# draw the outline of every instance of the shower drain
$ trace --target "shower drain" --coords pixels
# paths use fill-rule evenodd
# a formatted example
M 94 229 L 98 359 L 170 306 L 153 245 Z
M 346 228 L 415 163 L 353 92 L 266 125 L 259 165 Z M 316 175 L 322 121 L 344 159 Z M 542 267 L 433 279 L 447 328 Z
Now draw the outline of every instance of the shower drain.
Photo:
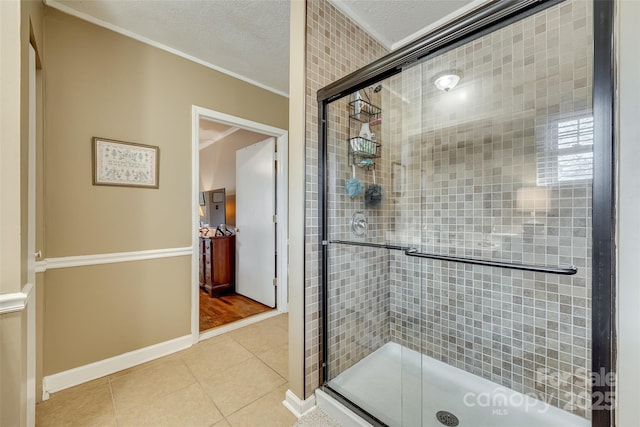
M 437 418 L 439 422 L 446 426 L 450 427 L 454 427 L 459 425 L 459 421 L 457 417 L 451 413 L 447 411 L 438 411 L 436 414 L 436 418 Z

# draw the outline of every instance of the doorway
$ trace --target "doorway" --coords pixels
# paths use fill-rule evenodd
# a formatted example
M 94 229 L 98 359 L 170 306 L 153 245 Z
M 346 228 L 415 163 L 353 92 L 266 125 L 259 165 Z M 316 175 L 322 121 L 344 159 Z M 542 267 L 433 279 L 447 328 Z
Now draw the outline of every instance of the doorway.
M 192 138 L 192 162 L 193 166 L 192 195 L 193 204 L 192 323 L 192 335 L 195 342 L 287 311 L 286 249 L 287 233 L 287 164 L 288 144 L 287 131 L 203 108 L 194 106 L 192 110 L 193 127 Z

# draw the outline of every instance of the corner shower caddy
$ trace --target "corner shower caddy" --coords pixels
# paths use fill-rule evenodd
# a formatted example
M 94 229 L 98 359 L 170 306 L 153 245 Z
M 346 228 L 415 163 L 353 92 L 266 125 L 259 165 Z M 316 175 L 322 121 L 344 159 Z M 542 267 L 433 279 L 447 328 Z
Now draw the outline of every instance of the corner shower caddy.
M 359 98 L 354 100 L 349 103 L 349 133 L 348 146 L 352 165 L 367 168 L 375 167 L 375 159 L 380 157 L 381 145 L 375 140 L 365 138 L 359 135 L 360 129 L 363 124 L 368 124 L 370 128 L 379 125 L 381 121 L 381 109 L 367 101 Z

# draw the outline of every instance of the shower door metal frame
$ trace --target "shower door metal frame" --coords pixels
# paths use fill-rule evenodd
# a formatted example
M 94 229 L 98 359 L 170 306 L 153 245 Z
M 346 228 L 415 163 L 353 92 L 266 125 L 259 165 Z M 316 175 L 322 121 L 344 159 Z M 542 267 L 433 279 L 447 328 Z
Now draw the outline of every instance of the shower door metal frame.
M 614 0 L 593 0 L 594 13 L 593 32 L 594 41 L 593 70 L 594 161 L 592 189 L 592 358 L 592 378 L 599 378 L 602 372 L 613 373 L 616 367 L 615 286 L 615 160 L 615 71 Z M 324 390 L 375 425 L 385 424 L 327 386 L 328 370 L 328 319 L 327 312 L 328 264 L 327 157 L 327 112 L 329 103 L 401 72 L 404 67 L 442 53 L 565 0 L 494 0 L 450 22 L 442 27 L 317 91 L 318 109 L 318 147 L 320 222 L 321 232 L 320 247 L 322 255 L 320 267 L 322 290 L 322 382 Z M 592 427 L 609 427 L 615 425 L 615 403 L 608 408 L 592 408 Z M 601 396 L 614 396 L 615 385 L 605 383 L 592 385 L 592 404 L 602 403 Z

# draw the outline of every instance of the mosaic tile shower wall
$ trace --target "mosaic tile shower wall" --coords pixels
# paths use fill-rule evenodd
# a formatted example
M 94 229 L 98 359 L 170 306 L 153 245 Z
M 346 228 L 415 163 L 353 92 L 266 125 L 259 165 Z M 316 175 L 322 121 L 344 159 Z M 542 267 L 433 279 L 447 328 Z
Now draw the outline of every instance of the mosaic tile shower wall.
M 333 244 L 329 246 L 328 287 L 328 355 L 329 377 L 332 378 L 373 352 L 390 340 L 389 317 L 389 254 L 387 250 L 355 246 Z M 368 188 L 373 184 L 373 175 L 376 174 L 376 184 L 380 185 L 384 194 L 388 189 L 388 168 L 384 161 L 388 156 L 388 146 L 384 146 L 384 133 L 379 132 L 378 141 L 382 143 L 380 148 L 381 156 L 377 159 L 353 157 L 349 154 L 351 138 L 359 134 L 363 122 L 349 118 L 354 112 L 349 103 L 354 97 L 350 96 L 331 103 L 329 107 L 327 136 L 328 148 L 328 213 L 329 240 L 384 243 L 389 226 L 388 197 L 384 197 L 380 204 L 372 206 L 367 204 L 363 195 L 351 199 L 345 188 L 345 181 L 354 176 Z M 367 220 L 367 231 L 362 237 L 353 233 L 351 226 L 352 215 L 363 214 Z M 360 91 L 361 96 L 373 105 L 381 105 L 381 95 L 368 88 Z M 363 161 L 373 161 L 372 167 L 360 167 Z M 365 123 L 371 118 L 363 113 L 361 118 Z M 382 126 L 370 126 L 373 131 L 381 131 Z
M 376 165 L 376 180 L 385 190 L 382 206 L 367 210 L 360 199 L 349 200 L 342 185 L 353 174 L 346 144 L 349 137 L 348 97 L 330 104 L 328 132 L 329 239 L 354 240 L 349 223 L 353 212 L 363 211 L 369 219 L 369 232 L 363 241 L 413 246 L 423 252 L 551 266 L 577 266 L 576 276 L 562 276 L 409 258 L 399 251 L 331 245 L 329 249 L 329 374 L 332 378 L 388 341 L 394 341 L 467 371 L 585 417 L 590 418 L 591 302 L 591 175 L 593 124 L 591 116 L 592 70 L 592 3 L 569 0 L 411 67 L 383 82 L 383 90 L 374 99 L 384 110 L 378 134 L 383 152 Z M 317 158 L 317 90 L 386 53 L 383 49 L 323 0 L 308 2 L 306 209 L 306 395 L 319 385 L 321 356 Z M 463 76 L 457 88 L 441 93 L 432 83 L 439 74 L 452 69 Z M 356 168 L 356 177 L 367 185 L 373 181 L 371 170 Z
M 392 201 L 392 241 L 409 244 L 424 252 L 552 266 L 577 266 L 576 276 L 562 276 L 408 258 L 397 252 L 390 254 L 390 309 L 391 339 L 449 364 L 586 417 L 590 417 L 591 299 L 591 168 L 593 134 L 591 112 L 592 74 L 592 3 L 579 0 L 565 2 L 414 66 L 389 80 L 392 91 L 402 94 L 402 99 L 389 99 L 390 123 L 401 123 L 401 129 L 389 137 L 391 161 L 405 175 L 401 194 Z M 455 70 L 463 77 L 456 89 L 442 93 L 432 84 L 435 77 L 446 70 Z
M 306 126 L 305 239 L 305 396 L 310 396 L 320 384 L 321 334 L 321 287 L 319 279 L 321 254 L 319 250 L 318 159 L 318 118 L 316 94 L 319 89 L 331 83 L 385 55 L 388 51 L 325 0 L 307 0 L 306 110 Z M 368 296 L 361 295 L 361 284 L 371 279 L 371 276 L 361 276 L 352 283 L 353 278 L 348 278 L 350 284 L 357 288 L 348 290 L 353 304 L 348 307 L 353 315 L 347 317 L 342 327 L 362 328 L 371 320 L 360 315 L 365 307 L 378 307 L 383 318 L 388 315 L 388 290 L 384 296 L 379 289 L 372 291 Z M 371 266 L 380 262 L 389 265 L 384 259 L 378 259 L 381 255 L 364 253 L 355 258 L 344 251 L 342 258 L 346 266 L 355 267 L 355 271 L 372 270 Z M 382 330 L 383 336 L 367 343 L 354 341 L 354 346 L 362 350 L 347 350 L 339 356 L 349 357 L 371 346 L 375 346 L 374 342 L 389 336 L 388 325 L 386 331 Z M 383 283 L 385 272 L 376 273 L 375 283 L 378 289 Z M 364 170 L 358 172 L 362 180 L 367 179 Z M 363 307 L 359 306 L 361 300 L 367 301 Z M 346 141 L 339 147 L 346 149 Z M 346 213 L 353 209 L 344 207 Z M 333 128 L 339 133 L 341 128 Z

